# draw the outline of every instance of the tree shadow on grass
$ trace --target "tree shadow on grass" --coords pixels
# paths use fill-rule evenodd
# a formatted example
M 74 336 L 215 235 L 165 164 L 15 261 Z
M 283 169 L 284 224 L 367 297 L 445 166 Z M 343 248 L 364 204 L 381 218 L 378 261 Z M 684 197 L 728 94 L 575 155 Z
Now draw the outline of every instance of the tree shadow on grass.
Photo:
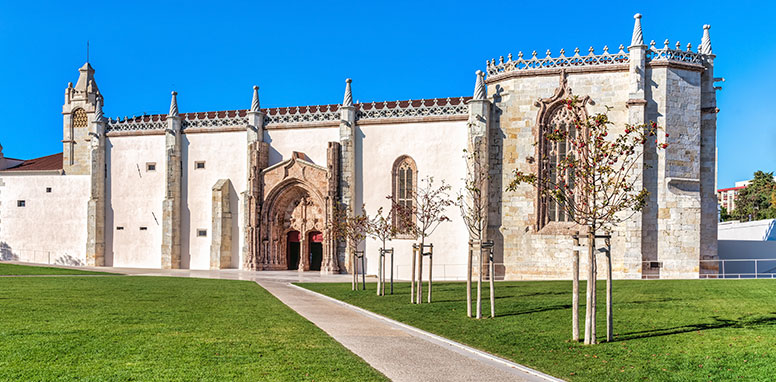
M 549 311 L 570 309 L 572 305 L 568 304 L 558 305 L 537 308 L 527 309 L 514 312 L 501 313 L 496 315 L 497 318 L 500 317 L 516 316 L 528 314 L 544 312 Z
M 668 302 L 673 302 L 684 301 L 687 299 L 669 298 L 664 298 L 662 299 L 643 300 L 631 301 L 621 301 L 616 303 L 619 304 L 636 304 L 634 305 L 647 304 L 657 303 Z
M 735 320 L 722 318 L 716 316 L 711 317 L 715 322 L 693 324 L 669 328 L 665 328 L 632 332 L 615 335 L 615 340 L 612 342 L 618 342 L 646 338 L 658 337 L 670 335 L 714 329 L 729 328 L 739 328 L 769 325 L 776 325 L 776 316 L 759 316 L 748 319 L 747 317 Z
M 432 299 L 432 303 L 447 303 L 456 302 L 465 303 L 466 299 L 464 295 L 464 297 L 457 299 L 440 300 Z M 498 296 L 498 295 L 493 298 L 496 300 L 513 298 L 515 296 Z M 484 305 L 489 301 L 489 297 L 487 295 L 483 295 L 482 300 Z M 473 294 L 472 299 L 472 305 L 476 304 L 476 298 Z M 424 299 L 424 304 L 426 303 Z

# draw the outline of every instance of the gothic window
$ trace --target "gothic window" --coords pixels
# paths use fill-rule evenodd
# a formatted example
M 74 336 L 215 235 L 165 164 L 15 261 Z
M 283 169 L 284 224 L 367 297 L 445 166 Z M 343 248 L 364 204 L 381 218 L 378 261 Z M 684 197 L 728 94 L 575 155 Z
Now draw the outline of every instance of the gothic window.
M 578 97 L 576 106 L 571 110 L 565 101 L 573 97 L 571 90 L 568 85 L 565 71 L 561 71 L 560 84 L 551 97 L 536 101 L 534 105 L 540 107 L 537 116 L 537 139 L 536 152 L 538 177 L 560 187 L 567 185 L 570 189 L 574 190 L 576 186 L 575 174 L 573 169 L 564 172 L 558 168 L 558 164 L 563 161 L 566 157 L 574 154 L 573 148 L 568 145 L 566 141 L 555 141 L 546 139 L 546 134 L 568 134 L 569 140 L 576 139 L 578 134 L 584 134 L 584 130 L 578 130 L 574 125 L 575 117 L 583 121 L 586 117 L 586 105 L 593 102 L 588 96 Z M 536 208 L 536 229 L 541 230 L 549 225 L 573 223 L 573 216 L 568 215 L 561 204 L 537 191 Z M 552 228 L 547 233 L 556 233 Z
M 549 177 L 550 182 L 557 185 L 566 184 L 573 189 L 574 185 L 574 176 L 573 169 L 565 173 L 566 179 L 561 179 L 562 173 L 556 166 L 568 156 L 573 154 L 565 141 L 553 141 L 542 139 L 543 149 L 543 153 L 540 172 L 543 176 Z M 570 139 L 574 139 L 577 132 L 573 124 L 574 115 L 572 111 L 562 105 L 558 105 L 550 112 L 544 127 L 543 134 L 552 133 L 568 133 Z M 549 198 L 542 198 L 541 203 L 542 215 L 544 215 L 544 223 L 555 222 L 569 222 L 571 219 L 559 203 Z
M 76 109 L 73 113 L 73 121 L 72 126 L 75 128 L 79 128 L 88 126 L 87 125 L 87 115 L 84 109 Z
M 417 168 L 415 162 L 411 157 L 405 155 L 400 157 L 394 162 L 392 174 L 393 194 L 394 201 L 401 207 L 411 209 L 413 206 L 417 183 Z M 395 214 L 393 217 L 393 225 L 401 224 Z

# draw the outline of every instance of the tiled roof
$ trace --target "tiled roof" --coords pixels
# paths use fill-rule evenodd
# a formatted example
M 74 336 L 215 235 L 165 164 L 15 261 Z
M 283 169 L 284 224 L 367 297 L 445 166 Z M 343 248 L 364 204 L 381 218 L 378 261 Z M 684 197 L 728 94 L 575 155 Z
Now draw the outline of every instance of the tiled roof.
M 735 187 L 720 189 L 717 190 L 717 192 L 723 192 L 733 190 L 737 190 L 746 188 L 746 186 L 738 186 L 740 187 Z
M 16 166 L 2 171 L 35 171 L 58 170 L 63 170 L 63 153 L 55 154 L 38 158 L 27 160 Z

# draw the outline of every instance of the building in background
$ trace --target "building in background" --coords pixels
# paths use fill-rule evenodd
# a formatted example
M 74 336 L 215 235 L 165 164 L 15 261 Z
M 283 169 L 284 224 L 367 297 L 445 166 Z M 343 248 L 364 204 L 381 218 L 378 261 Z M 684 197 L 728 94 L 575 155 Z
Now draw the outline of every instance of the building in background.
M 739 186 L 737 184 L 742 182 L 736 182 L 737 186 L 729 188 L 721 189 L 717 190 L 717 198 L 719 206 L 726 208 L 728 213 L 732 212 L 735 208 L 735 200 L 739 192 L 747 186 Z
M 735 208 L 736 199 L 741 190 L 745 188 L 750 184 L 752 180 L 747 180 L 745 181 L 741 181 L 735 182 L 735 187 L 726 188 L 717 190 L 717 198 L 719 206 L 726 208 L 727 212 L 731 213 Z M 774 176 L 774 181 L 776 181 L 776 176 Z

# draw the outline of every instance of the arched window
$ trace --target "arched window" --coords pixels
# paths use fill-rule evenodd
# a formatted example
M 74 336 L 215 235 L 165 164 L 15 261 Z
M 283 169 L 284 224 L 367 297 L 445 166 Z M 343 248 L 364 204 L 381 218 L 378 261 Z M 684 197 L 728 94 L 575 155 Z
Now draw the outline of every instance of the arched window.
M 393 199 L 399 206 L 411 209 L 413 206 L 417 183 L 417 168 L 414 160 L 410 156 L 403 155 L 394 162 L 392 173 Z M 400 224 L 398 217 L 394 214 L 393 219 L 394 226 Z M 414 223 L 414 215 L 413 220 Z
M 566 173 L 566 179 L 559 179 L 560 173 L 557 168 L 557 164 L 563 160 L 568 155 L 573 155 L 565 141 L 554 141 L 542 139 L 543 145 L 543 157 L 539 165 L 543 167 L 540 171 L 543 176 L 548 176 L 550 181 L 554 184 L 568 184 L 570 188 L 574 188 L 574 173 L 572 169 Z M 568 133 L 570 138 L 574 140 L 577 130 L 573 125 L 574 113 L 562 104 L 554 107 L 550 113 L 545 124 L 543 133 Z M 564 209 L 555 200 L 544 198 L 541 203 L 544 210 L 545 224 L 551 222 L 566 222 L 571 221 L 571 217 L 567 215 Z
M 86 127 L 88 119 L 87 120 L 87 115 L 84 109 L 80 109 L 76 109 L 73 113 L 73 120 L 72 125 L 75 129 L 76 128 Z
M 567 100 L 574 97 L 568 85 L 565 71 L 561 71 L 560 84 L 551 97 L 539 100 L 534 104 L 540 108 L 537 117 L 537 143 L 536 147 L 537 161 L 537 175 L 540 179 L 559 186 L 567 185 L 570 189 L 574 190 L 576 185 L 574 169 L 564 172 L 558 170 L 558 164 L 568 156 L 574 154 L 573 148 L 564 141 L 555 141 L 544 138 L 548 134 L 563 134 L 568 133 L 569 139 L 575 139 L 578 134 L 584 134 L 584 129 L 578 130 L 574 125 L 575 117 L 581 120 L 586 120 L 586 104 L 595 104 L 588 96 L 578 97 L 575 105 L 572 110 L 568 107 Z M 536 229 L 540 230 L 552 223 L 573 223 L 573 216 L 569 216 L 565 211 L 562 205 L 538 192 L 536 207 Z M 548 233 L 556 233 L 551 228 Z M 559 178 L 565 175 L 565 179 Z

